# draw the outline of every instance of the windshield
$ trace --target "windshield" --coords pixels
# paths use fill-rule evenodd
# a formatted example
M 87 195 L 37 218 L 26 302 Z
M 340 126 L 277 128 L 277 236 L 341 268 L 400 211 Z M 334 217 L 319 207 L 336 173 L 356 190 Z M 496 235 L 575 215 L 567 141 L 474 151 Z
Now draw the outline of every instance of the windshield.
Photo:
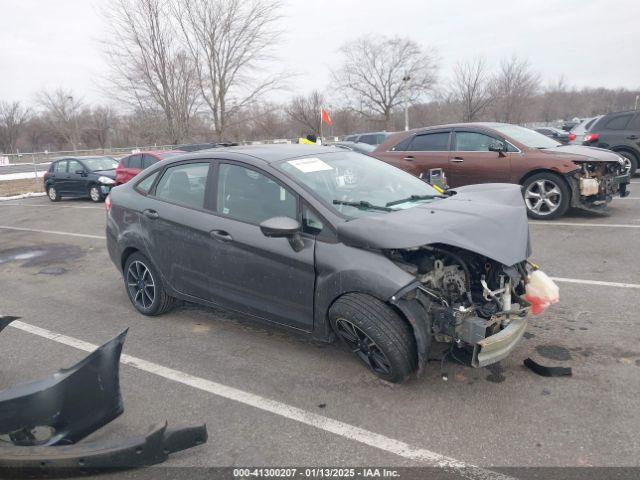
M 560 143 L 544 135 L 533 130 L 515 125 L 503 124 L 505 125 L 492 125 L 491 127 L 495 130 L 512 139 L 530 148 L 542 149 L 543 148 L 553 148 L 561 145 Z
M 429 185 L 416 177 L 377 159 L 355 152 L 346 152 L 326 153 L 316 157 L 306 157 L 280 162 L 277 167 L 300 183 L 312 190 L 316 197 L 324 201 L 334 210 L 348 217 L 358 217 L 379 214 L 411 207 L 424 202 L 435 201 L 433 197 L 440 197 L 439 193 Z M 345 203 L 353 203 L 358 205 L 345 205 Z
M 86 166 L 89 170 L 93 171 L 104 170 L 111 170 L 117 168 L 118 162 L 114 158 L 110 157 L 94 157 L 90 158 L 83 158 L 82 161 Z

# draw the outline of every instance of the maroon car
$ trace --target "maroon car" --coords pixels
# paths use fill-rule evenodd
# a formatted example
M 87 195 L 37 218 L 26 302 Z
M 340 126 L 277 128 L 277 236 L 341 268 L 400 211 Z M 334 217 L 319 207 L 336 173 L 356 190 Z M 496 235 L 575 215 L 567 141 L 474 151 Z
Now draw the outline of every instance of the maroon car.
M 582 146 L 563 146 L 558 142 L 530 129 L 510 124 L 494 123 L 471 123 L 438 126 L 397 133 L 392 135 L 370 155 L 387 162 L 422 178 L 427 176 L 430 169 L 443 168 L 451 187 L 482 183 L 515 183 L 523 185 L 524 196 L 529 216 L 538 219 L 552 219 L 563 215 L 570 206 L 596 212 L 604 211 L 614 195 L 627 196 L 630 176 L 625 173 L 623 161 L 618 154 L 607 150 Z
M 126 183 L 143 170 L 161 160 L 185 153 L 183 150 L 158 150 L 156 151 L 143 151 L 132 154 L 121 159 L 116 169 L 116 184 L 118 185 Z

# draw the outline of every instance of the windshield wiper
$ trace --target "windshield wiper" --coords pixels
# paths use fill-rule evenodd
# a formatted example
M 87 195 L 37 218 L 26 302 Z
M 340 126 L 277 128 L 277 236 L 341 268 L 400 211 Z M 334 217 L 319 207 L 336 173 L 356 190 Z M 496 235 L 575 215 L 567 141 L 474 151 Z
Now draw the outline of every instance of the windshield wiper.
M 346 201 L 334 199 L 332 202 L 335 205 L 340 205 L 351 206 L 363 210 L 368 210 L 391 211 L 395 210 L 386 206 L 380 206 L 372 204 L 366 201 Z
M 388 207 L 404 203 L 411 201 L 415 201 L 431 199 L 440 198 L 447 198 L 447 196 L 438 194 L 429 194 L 427 195 L 412 195 L 408 197 L 393 201 L 387 203 L 386 206 Z

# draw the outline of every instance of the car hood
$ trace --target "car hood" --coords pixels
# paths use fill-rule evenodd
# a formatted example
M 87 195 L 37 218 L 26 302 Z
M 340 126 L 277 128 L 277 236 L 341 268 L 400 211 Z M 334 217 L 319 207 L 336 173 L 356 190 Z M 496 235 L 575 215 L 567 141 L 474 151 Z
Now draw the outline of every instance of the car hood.
M 552 148 L 544 149 L 544 152 L 557 156 L 559 155 L 565 157 L 567 160 L 581 162 L 587 161 L 592 162 L 619 162 L 620 156 L 614 152 L 605 149 L 579 145 L 565 145 Z
M 382 214 L 377 214 L 348 221 L 338 224 L 337 231 L 340 241 L 348 245 L 360 248 L 387 249 L 405 249 L 439 243 L 462 248 L 483 255 L 508 266 L 524 261 L 530 255 L 529 232 L 526 210 L 520 186 L 512 184 L 483 184 L 463 187 L 456 189 L 457 194 L 445 199 L 437 200 L 408 209 Z
M 101 176 L 105 176 L 109 178 L 115 179 L 116 177 L 116 171 L 117 170 L 114 169 L 110 170 L 95 170 L 92 172 L 96 175 Z

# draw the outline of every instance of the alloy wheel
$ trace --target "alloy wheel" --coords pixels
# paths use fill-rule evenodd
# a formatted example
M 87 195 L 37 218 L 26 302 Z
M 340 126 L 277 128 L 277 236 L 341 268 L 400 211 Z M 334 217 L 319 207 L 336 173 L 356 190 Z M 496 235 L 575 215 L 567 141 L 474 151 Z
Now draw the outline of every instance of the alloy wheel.
M 92 187 L 91 188 L 89 193 L 92 201 L 96 202 L 100 200 L 100 192 L 98 188 L 99 187 L 94 186 Z
M 364 363 L 377 374 L 388 375 L 391 371 L 391 366 L 389 361 L 384 353 L 368 335 L 358 327 L 345 319 L 341 318 L 336 321 L 336 333 L 358 357 Z
M 562 199 L 562 193 L 556 183 L 550 180 L 544 179 L 540 179 L 530 184 L 526 189 L 524 198 L 528 209 L 539 215 L 548 215 L 556 211 L 560 206 Z
M 621 157 L 623 161 L 623 174 L 628 174 L 630 173 L 632 168 L 632 164 L 631 159 L 624 155 L 621 156 Z
M 144 309 L 148 309 L 152 306 L 155 299 L 156 293 L 155 283 L 152 274 L 148 267 L 141 262 L 136 260 L 130 264 L 127 273 L 127 287 L 131 298 L 135 304 Z
M 49 187 L 48 191 L 48 195 L 51 200 L 54 201 L 55 201 L 57 197 L 57 193 L 54 187 Z

